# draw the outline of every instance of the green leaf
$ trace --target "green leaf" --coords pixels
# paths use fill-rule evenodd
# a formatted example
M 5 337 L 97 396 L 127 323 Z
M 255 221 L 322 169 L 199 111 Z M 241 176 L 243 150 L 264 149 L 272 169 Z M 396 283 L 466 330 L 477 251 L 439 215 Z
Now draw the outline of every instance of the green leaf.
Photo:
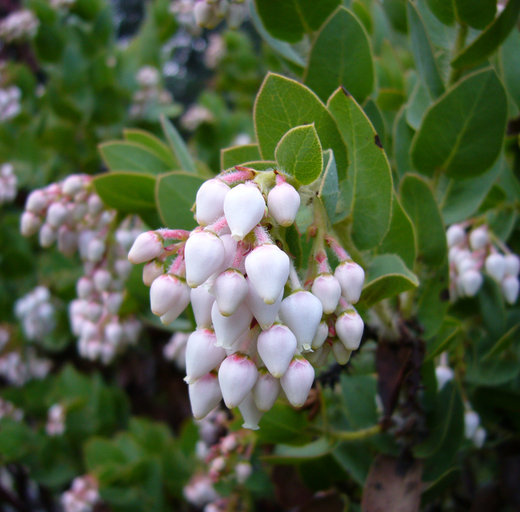
M 337 448 L 333 451 L 333 456 L 336 461 L 361 487 L 365 481 L 369 471 L 372 460 L 372 455 L 367 444 L 368 443 L 355 443 L 345 442 L 339 444 Z
M 276 146 L 285 133 L 294 127 L 313 123 L 320 139 L 323 150 L 332 149 L 335 157 L 340 181 L 345 178 L 348 163 L 347 150 L 332 116 L 320 100 L 311 90 L 295 81 L 277 74 L 269 73 L 266 77 L 257 96 L 254 109 L 254 118 L 257 137 L 262 157 L 266 160 L 273 160 Z
M 321 200 L 331 224 L 334 224 L 336 216 L 336 211 L 339 195 L 339 188 L 336 164 L 332 150 L 328 149 L 323 153 L 325 162 L 323 173 L 318 193 L 318 196 Z
M 3 463 L 18 462 L 20 458 L 25 456 L 38 447 L 38 440 L 36 434 L 24 422 L 20 422 L 7 418 L 3 418 L 0 422 L 0 457 Z
M 520 46 L 520 32 L 517 30 L 513 30 L 502 46 L 499 52 L 501 73 L 507 90 L 509 95 L 516 104 L 517 108 L 520 108 L 520 53 L 518 49 Z
M 407 174 L 402 180 L 400 186 L 400 196 L 402 205 L 412 221 L 415 227 L 415 232 L 417 239 L 418 256 L 419 260 L 428 265 L 437 266 L 441 265 L 445 260 L 447 256 L 447 246 L 444 225 L 436 202 L 431 189 L 425 179 L 417 175 L 411 174 Z
M 377 302 L 386 298 L 392 297 L 403 292 L 417 287 L 419 283 L 417 276 L 409 270 L 399 256 L 395 254 L 385 254 L 376 256 L 370 263 L 367 271 L 365 283 L 361 297 L 362 303 L 368 307 Z
M 434 46 L 446 50 L 450 53 L 454 46 L 458 27 L 456 24 L 447 25 L 438 18 L 430 9 L 428 0 L 415 0 L 415 3 L 420 14 L 424 22 L 428 35 Z M 446 0 L 436 0 L 440 3 L 446 3 Z
M 485 274 L 484 281 L 482 286 L 479 291 L 477 296 L 484 325 L 489 332 L 495 339 L 499 339 L 506 331 L 506 312 L 504 300 L 499 284 Z
M 359 249 L 368 249 L 378 244 L 386 234 L 390 222 L 392 197 L 392 179 L 389 163 L 378 136 L 368 118 L 352 96 L 346 94 L 342 89 L 338 89 L 331 97 L 328 102 L 328 107 L 335 119 L 351 155 L 351 162 L 347 173 L 348 177 L 345 188 L 342 192 L 345 198 L 351 198 L 350 211 L 352 218 L 352 237 L 354 242 Z
M 422 80 L 417 79 L 406 106 L 406 120 L 409 126 L 414 130 L 418 130 L 421 124 L 421 122 L 427 109 L 431 105 L 432 99 L 428 91 Z
M 278 443 L 303 444 L 310 441 L 310 435 L 305 432 L 308 422 L 306 415 L 303 413 L 295 410 L 289 406 L 277 402 L 271 410 L 264 414 L 260 422 L 260 429 L 257 433 L 257 437 L 264 443 Z
M 156 199 L 157 209 L 164 225 L 173 228 L 192 230 L 197 225 L 191 209 L 195 201 L 197 191 L 205 180 L 199 176 L 179 171 L 163 174 L 158 177 L 156 185 Z
M 497 4 L 496 0 L 454 0 L 456 10 L 459 21 L 463 22 L 476 29 L 483 29 L 495 19 Z
M 132 142 L 114 141 L 105 143 L 99 144 L 99 150 L 103 159 L 111 171 L 126 171 L 139 172 L 153 175 L 162 173 L 169 170 L 169 166 L 153 152 L 152 152 L 145 146 Z
M 106 439 L 93 437 L 95 438 L 90 438 L 84 447 L 84 454 L 86 467 L 89 472 L 94 472 L 98 470 L 103 466 L 112 465 L 119 465 L 124 464 L 128 461 L 125 455 L 119 447 L 112 441 Z
M 275 38 L 294 43 L 300 40 L 304 34 L 317 30 L 335 8 L 340 4 L 340 0 L 321 0 L 317 2 L 313 0 L 287 0 L 283 1 L 275 0 L 255 0 L 257 11 L 265 27 Z
M 453 3 L 453 0 L 426 0 L 429 8 L 441 22 L 447 25 L 452 25 L 455 20 L 455 15 Z
M 239 165 L 249 161 L 261 160 L 260 152 L 257 144 L 245 144 L 247 145 L 234 146 L 227 148 L 221 150 L 220 155 L 221 169 L 228 169 L 236 165 Z
M 518 340 L 518 331 L 520 328 L 520 323 L 517 323 L 510 328 L 505 334 L 503 334 L 490 350 L 489 350 L 483 358 L 483 361 L 490 359 L 500 354 L 511 346 L 515 340 Z
M 479 63 L 492 54 L 507 37 L 517 22 L 520 11 L 520 0 L 510 0 L 501 14 L 467 47 L 458 54 L 451 63 L 453 67 L 458 68 L 473 66 Z
M 139 129 L 125 129 L 123 133 L 126 140 L 146 147 L 149 151 L 154 153 L 159 158 L 167 165 L 169 169 L 174 169 L 179 167 L 179 163 L 175 158 L 172 152 L 166 144 L 157 137 L 147 131 Z
M 398 198 L 394 194 L 392 206 L 392 213 L 389 230 L 379 247 L 379 252 L 389 254 L 393 253 L 397 254 L 401 258 L 408 268 L 412 269 L 415 261 L 416 251 L 416 238 L 413 225 L 409 217 L 402 207 Z
M 349 430 L 358 430 L 374 426 L 378 420 L 378 414 L 376 408 L 377 381 L 375 377 L 371 375 L 342 375 L 340 380 L 341 388 L 341 396 L 342 412 L 349 425 Z
M 172 123 L 163 115 L 161 118 L 161 124 L 165 135 L 170 145 L 170 147 L 174 153 L 183 171 L 191 173 L 197 173 L 197 168 L 182 138 Z
M 412 166 L 410 156 L 410 148 L 415 131 L 408 125 L 406 118 L 406 110 L 404 106 L 397 115 L 394 122 L 393 133 L 393 146 L 395 163 L 399 177 L 403 176 L 407 173 L 412 171 Z
M 323 166 L 323 157 L 321 145 L 314 124 L 299 126 L 291 129 L 281 138 L 275 150 L 275 156 L 279 169 L 289 175 L 294 177 L 301 183 L 305 185 L 309 184 L 316 180 L 321 173 Z
M 447 317 L 440 328 L 438 333 L 432 338 L 427 341 L 427 354 L 426 361 L 430 360 L 439 355 L 450 348 L 454 341 L 461 332 L 462 328 L 460 323 L 456 318 Z
M 419 321 L 424 329 L 424 335 L 427 339 L 434 336 L 438 332 L 442 325 L 449 306 L 449 270 L 447 262 L 443 266 L 433 269 L 428 269 L 429 271 L 423 278 L 418 292 L 417 315 Z
M 444 92 L 444 85 L 441 78 L 433 52 L 432 46 L 420 15 L 417 10 L 414 4 L 409 0 L 407 6 L 408 23 L 410 28 L 411 42 L 411 46 L 417 70 L 419 75 L 424 82 L 433 98 L 436 98 Z
M 372 91 L 374 86 L 374 69 L 369 40 L 364 28 L 353 13 L 343 7 L 338 7 L 322 27 L 312 46 L 303 82 L 310 88 L 325 102 L 333 91 L 342 85 L 355 97 L 358 102 L 362 102 Z

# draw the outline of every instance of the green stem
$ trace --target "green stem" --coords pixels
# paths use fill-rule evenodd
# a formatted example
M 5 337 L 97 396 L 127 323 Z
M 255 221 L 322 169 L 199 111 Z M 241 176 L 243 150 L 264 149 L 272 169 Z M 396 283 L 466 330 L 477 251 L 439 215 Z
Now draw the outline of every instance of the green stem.
M 366 439 L 375 436 L 381 432 L 381 425 L 374 425 L 374 426 L 359 430 L 355 431 L 341 431 L 331 432 L 331 436 L 335 439 L 341 441 L 358 441 Z

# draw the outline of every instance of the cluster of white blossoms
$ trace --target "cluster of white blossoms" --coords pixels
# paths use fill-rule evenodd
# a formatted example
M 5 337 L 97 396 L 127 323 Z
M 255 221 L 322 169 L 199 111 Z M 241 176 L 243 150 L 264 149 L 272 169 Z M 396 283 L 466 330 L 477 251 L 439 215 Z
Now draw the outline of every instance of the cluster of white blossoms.
M 181 124 L 183 128 L 189 131 L 195 131 L 201 124 L 206 123 L 211 124 L 215 122 L 215 118 L 211 111 L 205 107 L 197 104 L 190 106 L 181 118 Z
M 39 24 L 39 20 L 31 10 L 26 9 L 22 9 L 13 12 L 0 21 L 0 40 L 10 43 L 23 41 L 31 38 L 35 36 L 38 30 Z
M 195 216 L 199 226 L 192 231 L 164 229 L 142 233 L 136 240 L 127 257 L 133 263 L 144 263 L 143 282 L 150 287 L 151 310 L 166 324 L 173 322 L 191 302 L 197 328 L 189 337 L 186 348 L 186 379 L 194 418 L 202 418 L 217 406 L 222 398 L 228 408 L 238 407 L 244 419 L 244 427 L 256 429 L 263 412 L 271 408 L 282 390 L 290 403 L 297 408 L 305 403 L 314 380 L 313 365 L 325 364 L 331 351 L 340 364 L 348 362 L 351 352 L 359 347 L 364 327 L 363 320 L 352 305 L 359 300 L 364 281 L 364 272 L 330 236 L 326 241 L 340 261 L 334 273 L 330 270 L 325 249 L 316 252 L 316 271 L 303 288 L 288 254 L 276 244 L 269 234 L 294 223 L 300 203 L 300 195 L 278 171 L 259 172 L 237 166 L 234 171 L 224 173 L 202 184 L 197 193 Z
M 171 103 L 173 99 L 170 93 L 161 86 L 160 73 L 154 66 L 144 66 L 138 70 L 136 78 L 139 88 L 134 94 L 132 100 L 132 104 L 130 108 L 129 115 L 135 119 L 146 119 L 153 115 L 153 110 L 162 105 L 167 105 Z
M 454 224 L 447 229 L 447 240 L 449 251 L 450 277 L 450 296 L 453 301 L 460 297 L 472 297 L 478 292 L 483 282 L 483 271 L 498 283 L 505 299 L 509 304 L 513 304 L 517 301 L 520 285 L 518 277 L 520 269 L 520 258 L 514 254 L 497 239 L 493 237 L 486 225 L 471 228 L 469 232 L 464 224 Z
M 51 301 L 51 295 L 49 289 L 43 286 L 39 286 L 16 301 L 14 307 L 16 316 L 21 323 L 23 331 L 27 339 L 31 341 L 40 341 L 54 330 L 56 324 L 55 315 L 55 308 Z
M 464 414 L 465 436 L 468 439 L 473 442 L 473 443 L 477 448 L 481 448 L 484 444 L 487 435 L 485 430 L 480 424 L 480 418 L 478 414 L 474 411 L 468 403 L 466 403 L 466 410 Z
M 0 419 L 8 418 L 12 419 L 16 421 L 22 421 L 24 414 L 22 410 L 14 406 L 11 402 L 7 401 L 0 397 Z
M 98 483 L 95 477 L 91 475 L 85 475 L 80 477 L 76 477 L 73 481 L 70 489 L 62 494 L 61 499 L 61 503 L 65 512 L 91 512 L 100 499 L 98 488 Z
M 125 284 L 132 268 L 125 256 L 140 230 L 140 224 L 136 219 L 128 218 L 120 222 L 114 210 L 106 209 L 100 198 L 93 189 L 92 178 L 86 175 L 71 175 L 63 181 L 32 192 L 26 201 L 26 209 L 21 218 L 21 233 L 28 237 L 39 231 L 40 244 L 44 247 L 50 247 L 55 241 L 61 253 L 69 256 L 78 251 L 83 264 L 83 275 L 78 281 L 76 287 L 78 298 L 70 303 L 69 315 L 73 333 L 79 337 L 78 348 L 81 355 L 92 360 L 99 359 L 108 364 L 122 348 L 137 341 L 141 323 L 133 316 L 120 317 L 119 312 L 124 298 Z
M 0 376 L 4 378 L 10 385 L 21 386 L 31 379 L 42 379 L 46 377 L 51 369 L 52 365 L 50 361 L 44 358 L 40 358 L 33 347 L 28 347 L 23 354 L 16 350 L 9 351 L 0 357 Z
M 189 28 L 194 22 L 197 27 L 212 29 L 225 20 L 230 28 L 235 29 L 240 26 L 247 16 L 247 9 L 244 0 L 173 0 L 170 6 L 170 10 L 176 17 L 178 22 Z
M 5 163 L 0 166 L 0 205 L 4 203 L 12 202 L 16 198 L 17 192 L 17 186 L 18 182 L 17 177 L 14 171 L 13 165 L 9 163 Z
M 0 122 L 7 121 L 15 117 L 19 114 L 21 110 L 21 106 L 20 102 L 21 98 L 21 90 L 16 86 L 10 86 L 8 87 L 0 88 Z
M 48 413 L 47 422 L 45 427 L 47 435 L 52 436 L 57 436 L 62 435 L 65 431 L 66 412 L 64 406 L 58 403 L 53 405 L 49 408 Z

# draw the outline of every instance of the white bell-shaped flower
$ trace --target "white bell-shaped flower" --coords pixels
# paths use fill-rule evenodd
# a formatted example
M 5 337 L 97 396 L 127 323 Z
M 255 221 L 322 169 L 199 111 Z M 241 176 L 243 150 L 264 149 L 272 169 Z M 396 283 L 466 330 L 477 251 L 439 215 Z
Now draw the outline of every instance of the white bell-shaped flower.
M 335 269 L 334 277 L 339 281 L 341 288 L 343 297 L 351 304 L 354 304 L 358 302 L 362 291 L 365 275 L 363 268 L 353 261 L 344 261 Z
M 41 215 L 47 207 L 49 200 L 45 193 L 41 190 L 35 190 L 31 192 L 27 198 L 25 208 L 28 211 L 36 215 Z
M 287 326 L 280 324 L 276 324 L 259 334 L 257 342 L 257 351 L 269 371 L 274 377 L 279 378 L 285 373 L 295 353 L 297 346 L 297 340 L 293 333 Z
M 225 350 L 215 345 L 216 341 L 215 333 L 209 329 L 198 329 L 189 336 L 187 341 L 185 358 L 186 362 L 186 376 L 185 381 L 190 384 L 215 368 L 225 359 L 226 355 Z
M 354 308 L 349 308 L 340 315 L 337 319 L 335 325 L 337 335 L 347 350 L 353 351 L 358 349 L 360 344 L 364 328 L 364 324 L 362 318 Z
M 512 275 L 506 275 L 501 284 L 502 292 L 506 301 L 510 304 L 514 304 L 518 297 L 520 284 L 518 278 Z
M 244 332 L 248 329 L 252 319 L 252 314 L 244 303 L 240 305 L 238 309 L 231 316 L 223 316 L 220 312 L 217 304 L 214 301 L 212 308 L 211 315 L 213 326 L 217 339 L 217 345 L 227 349 L 231 348 Z
M 278 224 L 286 227 L 291 225 L 294 221 L 300 205 L 300 196 L 296 189 L 288 183 L 284 182 L 276 185 L 271 190 L 268 195 L 268 212 Z
M 192 288 L 190 293 L 192 309 L 193 311 L 197 328 L 205 328 L 210 327 L 212 323 L 211 316 L 211 312 L 213 304 L 215 301 L 215 297 L 210 292 L 206 285 L 203 285 L 196 288 Z
M 128 254 L 128 258 L 130 262 L 135 264 L 144 263 L 156 258 L 162 253 L 163 249 L 162 239 L 155 231 L 149 231 L 140 234 L 134 242 Z
M 189 385 L 188 390 L 193 415 L 195 419 L 200 420 L 209 414 L 219 403 L 222 397 L 219 382 L 217 376 L 213 373 L 209 373 Z
M 323 346 L 324 343 L 328 337 L 329 331 L 328 326 L 326 322 L 322 321 L 319 325 L 314 338 L 310 347 L 314 350 L 316 350 Z
M 331 274 L 327 273 L 318 275 L 314 281 L 311 290 L 314 295 L 319 298 L 322 304 L 324 314 L 330 314 L 334 312 L 341 296 L 341 287 L 339 281 Z
M 465 431 L 465 438 L 472 439 L 476 431 L 480 424 L 480 417 L 475 411 L 471 410 L 467 410 L 464 415 Z
M 27 237 L 36 234 L 41 224 L 41 218 L 29 211 L 25 211 L 21 216 L 20 225 L 20 230 L 22 235 Z
M 290 265 L 290 261 L 288 255 L 274 244 L 263 244 L 248 254 L 245 260 L 245 268 L 250 282 L 253 286 L 258 294 L 263 299 L 266 304 L 271 304 L 275 303 L 286 283 L 289 275 Z
M 47 211 L 46 222 L 54 228 L 61 226 L 66 220 L 68 215 L 68 211 L 65 205 L 59 202 L 53 202 L 49 207 Z
M 520 258 L 515 254 L 508 254 L 504 256 L 505 272 L 507 275 L 516 276 L 519 274 L 520 268 Z
M 315 373 L 311 364 L 304 358 L 300 356 L 293 359 L 288 368 L 285 374 L 281 377 L 280 382 L 286 396 L 289 401 L 294 407 L 302 407 L 306 401 L 314 379 Z
M 239 410 L 242 415 L 244 422 L 242 427 L 252 430 L 258 430 L 259 428 L 258 424 L 263 414 L 263 412 L 258 409 L 254 400 L 252 393 L 250 391 L 238 406 Z
M 223 243 L 217 235 L 208 231 L 199 231 L 192 233 L 186 242 L 185 249 L 186 280 L 189 286 L 193 288 L 198 286 L 205 282 L 211 275 L 219 270 L 225 258 L 225 249 Z
M 221 314 L 225 316 L 229 316 L 233 314 L 246 297 L 249 289 L 248 284 L 243 274 L 234 269 L 228 269 L 220 274 L 215 281 L 213 289 L 218 307 Z
M 252 391 L 254 400 L 256 405 L 259 410 L 265 412 L 271 409 L 275 402 L 280 392 L 280 380 L 274 377 L 263 367 L 259 372 L 258 378 Z
M 494 279 L 499 282 L 503 279 L 506 270 L 505 259 L 503 255 L 498 253 L 488 255 L 485 261 L 485 268 L 487 273 Z
M 350 359 L 351 354 L 351 350 L 346 349 L 342 342 L 337 341 L 332 344 L 332 349 L 335 358 L 337 362 L 341 365 L 347 364 Z
M 246 355 L 240 353 L 236 353 L 229 356 L 221 363 L 218 374 L 218 377 L 223 398 L 225 403 L 228 408 L 232 408 L 239 405 L 253 388 L 258 376 L 258 371 L 254 362 Z
M 250 310 L 258 322 L 261 328 L 264 330 L 268 329 L 274 322 L 278 314 L 283 297 L 283 288 L 276 300 L 273 304 L 266 304 L 257 292 L 253 285 L 251 283 L 249 279 L 247 279 L 249 287 L 247 299 L 247 304 Z
M 231 189 L 226 196 L 224 202 L 224 213 L 233 238 L 236 240 L 241 240 L 260 222 L 264 215 L 266 206 L 262 195 L 259 189 L 254 183 L 248 182 L 249 183 L 240 184 Z
M 464 228 L 458 224 L 452 224 L 448 229 L 446 233 L 447 243 L 448 247 L 450 248 L 460 244 L 464 241 L 466 236 Z
M 444 365 L 440 365 L 435 368 L 436 377 L 438 389 L 440 390 L 450 381 L 454 379 L 454 373 L 453 369 Z
M 471 297 L 477 293 L 481 286 L 483 282 L 483 278 L 480 272 L 477 270 L 471 268 L 463 272 L 459 279 L 461 288 L 466 296 Z
M 473 250 L 477 250 L 481 249 L 485 247 L 489 241 L 489 234 L 486 226 L 481 226 L 476 228 L 471 231 L 469 236 L 470 246 Z
M 164 273 L 164 265 L 156 260 L 152 260 L 147 263 L 143 266 L 143 272 L 142 276 L 143 282 L 146 286 L 151 286 L 151 285 L 155 279 Z
M 281 320 L 294 334 L 297 340 L 299 350 L 310 350 L 314 338 L 321 320 L 323 310 L 321 301 L 309 291 L 297 291 L 284 299 L 281 304 L 279 314 Z
M 198 223 L 203 226 L 210 224 L 219 218 L 224 215 L 223 204 L 224 206 L 224 199 L 230 188 L 227 184 L 220 180 L 215 178 L 204 182 L 198 190 L 196 196 L 196 211 L 195 215 Z
M 171 311 L 175 311 L 179 316 L 188 305 L 190 296 L 189 289 L 184 282 L 177 277 L 169 274 L 163 274 L 154 280 L 150 288 L 150 299 L 152 312 L 156 315 L 161 316 Z

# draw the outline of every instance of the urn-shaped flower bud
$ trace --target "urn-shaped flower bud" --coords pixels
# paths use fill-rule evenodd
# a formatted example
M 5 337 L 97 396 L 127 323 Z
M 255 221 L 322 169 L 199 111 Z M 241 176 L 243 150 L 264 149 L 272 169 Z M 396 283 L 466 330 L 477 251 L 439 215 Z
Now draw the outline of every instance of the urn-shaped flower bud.
M 216 300 L 220 313 L 225 316 L 229 316 L 235 312 L 239 306 L 245 299 L 248 293 L 248 284 L 243 274 L 234 269 L 229 269 L 219 275 L 215 281 L 213 290 L 214 290 Z
M 104 331 L 106 341 L 112 344 L 117 346 L 122 341 L 124 334 L 122 326 L 118 322 L 114 321 L 107 324 Z
M 23 236 L 30 236 L 35 235 L 41 225 L 41 221 L 39 217 L 30 211 L 27 211 L 22 214 L 20 222 L 20 231 Z
M 443 388 L 447 383 L 453 379 L 454 375 L 454 371 L 450 367 L 443 365 L 438 365 L 435 369 L 437 384 L 439 390 Z
M 193 10 L 196 24 L 200 27 L 207 28 L 212 28 L 219 22 L 214 9 L 214 6 L 210 4 L 205 0 L 195 3 Z
M 36 190 L 31 192 L 28 197 L 26 202 L 25 209 L 30 212 L 37 215 L 41 215 L 47 206 L 48 200 L 44 192 L 40 190 Z
M 505 272 L 507 275 L 516 276 L 519 274 L 520 268 L 520 258 L 515 254 L 508 254 L 504 256 Z
M 341 365 L 347 364 L 350 359 L 351 354 L 351 350 L 346 349 L 342 342 L 337 341 L 332 344 L 332 350 L 337 362 Z
M 197 419 L 202 419 L 218 405 L 222 397 L 222 395 L 218 379 L 216 375 L 212 373 L 211 372 L 189 385 L 189 395 L 193 416 Z
M 280 392 L 280 380 L 274 377 L 263 367 L 259 372 L 258 378 L 252 391 L 254 400 L 256 405 L 259 410 L 265 412 L 271 409 L 275 402 Z
M 465 231 L 463 227 L 458 224 L 454 224 L 449 227 L 446 233 L 448 247 L 452 247 L 461 244 L 465 239 Z
M 480 226 L 480 227 L 473 229 L 470 233 L 469 237 L 470 245 L 473 250 L 477 250 L 481 249 L 485 247 L 489 241 L 489 235 L 486 226 Z
M 210 179 L 202 184 L 200 188 L 198 189 L 196 197 L 196 219 L 199 224 L 203 226 L 210 224 L 219 218 L 224 215 L 223 205 L 225 196 L 229 191 L 230 189 L 228 185 L 219 179 Z
M 210 293 L 208 288 L 205 284 L 196 288 L 191 289 L 191 293 L 190 293 L 192 309 L 194 314 L 196 324 L 198 328 L 210 327 L 212 323 L 211 316 L 211 312 L 213 304 L 215 301 L 215 297 Z
M 364 329 L 364 324 L 362 319 L 358 313 L 354 308 L 349 308 L 337 318 L 335 325 L 337 335 L 347 350 L 358 350 Z
M 111 274 L 108 270 L 102 268 L 95 271 L 93 278 L 93 280 L 96 290 L 100 291 L 100 292 L 108 290 L 113 281 Z
M 225 403 L 228 408 L 232 408 L 240 404 L 251 390 L 256 382 L 258 375 L 258 371 L 255 364 L 247 355 L 236 353 L 227 357 L 220 366 L 218 376 L 222 394 Z
M 279 184 L 272 188 L 268 195 L 268 209 L 269 213 L 277 223 L 283 226 L 288 226 L 293 223 L 300 205 L 300 194 L 289 184 L 285 182 Z
M 505 259 L 503 255 L 498 253 L 488 255 L 485 261 L 485 268 L 487 273 L 494 279 L 499 282 L 502 281 L 505 274 Z
M 208 329 L 198 329 L 189 336 L 186 347 L 186 376 L 185 380 L 190 384 L 215 368 L 225 359 L 226 355 L 225 350 L 215 345 L 216 341 L 216 337 L 213 331 Z
M 238 406 L 239 411 L 242 415 L 244 422 L 242 427 L 252 430 L 258 430 L 259 428 L 258 423 L 261 418 L 263 413 L 257 407 L 254 400 L 252 393 L 250 391 Z
M 231 348 L 244 332 L 248 329 L 253 316 L 245 304 L 240 305 L 238 309 L 231 316 L 223 316 L 220 312 L 217 304 L 214 301 L 211 312 L 211 317 L 217 340 L 217 345 L 227 349 Z
M 289 274 L 290 263 L 289 258 L 286 253 L 273 244 L 263 244 L 249 253 L 245 260 L 245 268 L 250 282 L 258 294 L 266 304 L 273 304 L 277 300 L 287 281 Z
M 79 175 L 69 175 L 64 181 L 62 187 L 63 193 L 67 195 L 72 196 L 79 192 L 83 189 L 84 181 L 83 177 Z
M 273 304 L 266 304 L 262 298 L 258 294 L 248 278 L 249 289 L 247 300 L 247 304 L 250 310 L 262 329 L 265 330 L 269 328 L 274 322 L 277 316 L 283 296 L 283 289 L 276 300 Z
M 224 260 L 225 254 L 224 245 L 218 236 L 211 232 L 207 231 L 200 231 L 191 234 L 186 243 L 185 250 L 186 279 L 189 286 L 193 288 L 199 286 L 208 279 L 211 275 L 219 270 Z
M 321 301 L 310 292 L 306 291 L 297 291 L 284 299 L 281 304 L 279 314 L 281 320 L 286 324 L 296 337 L 299 349 L 308 350 L 310 349 L 320 323 L 323 311 Z
M 155 279 L 164 273 L 164 265 L 158 261 L 154 260 L 147 262 L 143 267 L 143 272 L 142 276 L 143 282 L 146 286 L 151 286 L 151 285 Z
M 190 296 L 189 289 L 178 277 L 168 274 L 163 274 L 154 280 L 150 288 L 150 299 L 152 312 L 156 315 L 161 316 L 171 311 L 175 311 L 178 317 L 188 305 Z
M 100 261 L 105 251 L 106 247 L 104 241 L 98 238 L 94 238 L 89 242 L 87 250 L 87 256 L 88 260 L 92 262 L 96 262 Z
M 472 410 L 467 410 L 464 415 L 465 431 L 465 437 L 469 439 L 473 438 L 474 435 L 480 423 L 480 419 L 478 414 Z
M 510 304 L 514 304 L 518 298 L 519 290 L 520 283 L 517 277 L 512 275 L 506 275 L 501 284 L 502 292 L 506 301 Z
M 128 258 L 131 263 L 137 264 L 147 262 L 161 255 L 163 248 L 161 237 L 154 231 L 149 231 L 140 234 L 134 242 L 128 254 Z
M 242 240 L 261 220 L 264 215 L 266 206 L 262 194 L 255 184 L 248 182 L 249 183 L 240 184 L 231 189 L 226 196 L 224 202 L 224 213 L 233 238 L 237 240 Z
M 363 287 L 365 276 L 364 269 L 356 263 L 352 261 L 344 261 L 335 269 L 334 277 L 339 281 L 341 288 L 343 297 L 351 304 L 355 304 L 359 300 Z
M 341 287 L 339 282 L 333 275 L 326 273 L 328 274 L 321 274 L 317 276 L 313 283 L 311 291 L 321 301 L 323 308 L 323 312 L 326 314 L 330 314 L 334 312 L 338 304 L 341 294 Z
M 63 254 L 67 256 L 72 256 L 77 248 L 77 241 L 78 237 L 76 232 L 70 229 L 65 225 L 63 225 L 59 228 L 57 238 L 58 250 Z M 127 262 L 129 265 L 131 264 Z
M 311 364 L 304 358 L 300 356 L 293 359 L 285 373 L 280 380 L 281 385 L 289 402 L 296 407 L 301 407 L 305 402 L 307 398 L 313 382 L 315 373 Z
M 257 342 L 257 347 L 258 353 L 269 371 L 275 377 L 280 378 L 287 370 L 297 348 L 297 342 L 296 338 L 290 329 L 284 325 L 276 324 L 259 334 Z
M 466 296 L 471 297 L 477 293 L 481 286 L 483 282 L 483 278 L 481 274 L 478 270 L 472 269 L 471 268 L 463 272 L 460 278 L 460 285 Z
M 81 277 L 76 284 L 76 291 L 79 298 L 84 299 L 88 297 L 92 294 L 94 290 L 94 286 L 91 279 L 85 277 Z
M 67 210 L 66 206 L 59 202 L 55 202 L 50 205 L 47 212 L 46 220 L 52 227 L 56 228 L 63 224 L 67 218 L 68 214 L 68 210 Z
M 315 350 L 319 349 L 323 345 L 327 338 L 329 333 L 329 329 L 326 322 L 322 321 L 319 325 L 314 338 L 312 342 L 311 349 Z
M 42 247 L 47 248 L 51 246 L 56 240 L 57 234 L 56 230 L 48 223 L 44 223 L 41 228 L 39 234 L 39 242 Z
M 487 435 L 485 429 L 479 426 L 476 430 L 474 436 L 473 434 L 472 440 L 475 445 L 477 448 L 481 448 L 484 444 Z

